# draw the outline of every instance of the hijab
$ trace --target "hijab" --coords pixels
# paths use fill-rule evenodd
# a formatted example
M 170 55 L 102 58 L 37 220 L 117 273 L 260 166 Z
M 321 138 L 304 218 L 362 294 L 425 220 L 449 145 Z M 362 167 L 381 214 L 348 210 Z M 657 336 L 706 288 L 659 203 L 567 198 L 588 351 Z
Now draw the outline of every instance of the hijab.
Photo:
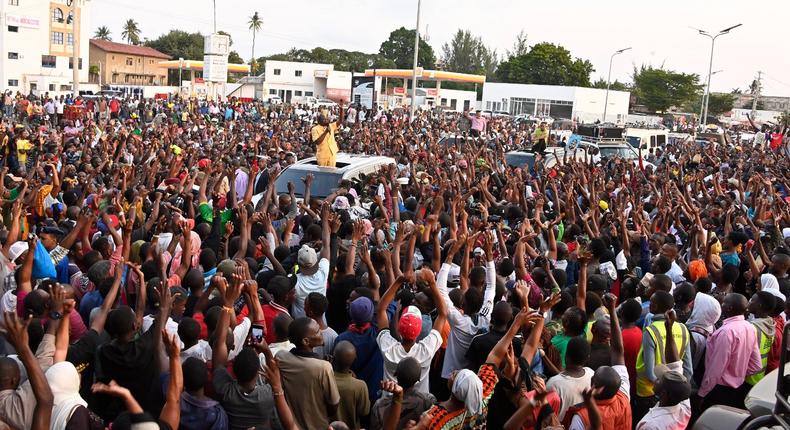
M 463 401 L 467 412 L 473 415 L 478 415 L 482 413 L 482 408 L 483 384 L 479 377 L 473 372 L 467 369 L 463 369 L 456 374 L 452 388 L 452 393 L 455 398 Z
M 48 369 L 45 375 L 54 397 L 50 429 L 54 430 L 65 429 L 75 409 L 80 406 L 87 407 L 87 402 L 79 395 L 80 383 L 80 376 L 72 362 L 64 361 L 55 364 Z
M 710 295 L 698 292 L 695 297 L 693 308 L 686 325 L 689 330 L 696 329 L 704 332 L 709 336 L 715 329 L 714 325 L 719 319 L 721 315 L 721 307 L 718 301 Z

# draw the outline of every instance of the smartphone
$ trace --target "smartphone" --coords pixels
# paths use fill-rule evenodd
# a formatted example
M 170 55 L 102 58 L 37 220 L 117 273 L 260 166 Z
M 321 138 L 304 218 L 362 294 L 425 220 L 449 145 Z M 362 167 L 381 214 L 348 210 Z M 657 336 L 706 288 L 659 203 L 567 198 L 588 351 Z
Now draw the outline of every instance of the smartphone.
M 259 324 L 252 324 L 248 340 L 249 344 L 258 344 L 263 340 L 264 336 L 264 327 Z

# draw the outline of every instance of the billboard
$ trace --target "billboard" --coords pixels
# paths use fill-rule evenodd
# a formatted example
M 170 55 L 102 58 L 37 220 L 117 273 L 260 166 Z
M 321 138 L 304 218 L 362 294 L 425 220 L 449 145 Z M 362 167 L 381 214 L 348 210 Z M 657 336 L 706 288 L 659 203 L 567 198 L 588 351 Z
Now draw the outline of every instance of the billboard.
M 375 89 L 375 77 L 356 76 L 352 77 L 351 90 L 351 101 L 355 103 L 370 109 L 373 107 L 373 96 Z
M 213 55 L 204 55 L 203 72 L 203 80 L 210 82 L 219 82 L 223 83 L 227 82 L 228 64 L 227 56 Z

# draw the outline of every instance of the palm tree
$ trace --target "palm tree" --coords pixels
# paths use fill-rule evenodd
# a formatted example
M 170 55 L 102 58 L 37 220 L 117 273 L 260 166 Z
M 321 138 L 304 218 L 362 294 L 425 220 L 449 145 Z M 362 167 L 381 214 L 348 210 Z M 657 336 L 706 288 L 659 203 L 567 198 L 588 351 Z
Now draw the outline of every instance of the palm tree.
M 257 11 L 253 15 L 248 22 L 249 28 L 253 32 L 252 47 L 252 57 L 251 64 L 250 73 L 251 75 L 255 66 L 255 42 L 256 34 L 261 28 L 264 22 L 260 18 Z
M 94 38 L 102 40 L 111 41 L 110 33 L 111 35 L 111 33 L 107 26 L 101 26 L 95 31 Z
M 140 29 L 138 23 L 132 19 L 129 19 L 124 23 L 123 28 L 122 37 L 127 40 L 127 43 L 132 44 L 139 44 L 140 40 Z

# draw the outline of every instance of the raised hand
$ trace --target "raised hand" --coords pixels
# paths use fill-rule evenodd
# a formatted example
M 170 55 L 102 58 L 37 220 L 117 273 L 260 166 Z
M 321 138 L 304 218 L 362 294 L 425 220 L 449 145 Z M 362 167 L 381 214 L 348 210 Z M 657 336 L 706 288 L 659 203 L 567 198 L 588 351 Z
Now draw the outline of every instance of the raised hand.
M 29 338 L 28 335 L 28 327 L 32 318 L 28 318 L 24 320 L 20 319 L 15 312 L 6 312 L 4 315 L 4 320 L 6 332 L 6 338 L 18 352 L 28 347 Z
M 168 333 L 166 329 L 162 329 L 162 341 L 165 347 L 165 350 L 170 358 L 176 358 L 180 356 L 180 352 L 181 350 L 179 342 L 175 334 L 171 335 Z

